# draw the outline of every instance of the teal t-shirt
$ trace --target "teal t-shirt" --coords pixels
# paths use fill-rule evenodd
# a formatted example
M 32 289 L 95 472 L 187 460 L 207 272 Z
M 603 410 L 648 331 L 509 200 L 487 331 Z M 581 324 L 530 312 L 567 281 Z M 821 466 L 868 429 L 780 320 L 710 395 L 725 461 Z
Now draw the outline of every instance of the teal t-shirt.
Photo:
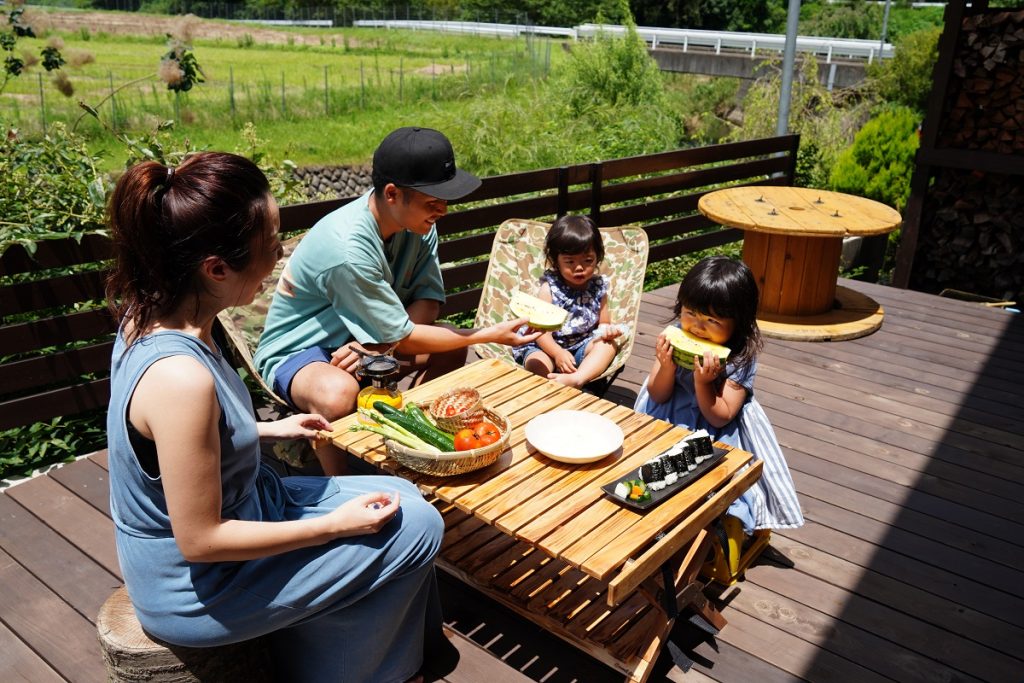
M 445 298 L 437 252 L 438 237 L 435 228 L 422 237 L 405 229 L 384 242 L 369 206 L 371 192 L 323 217 L 302 239 L 287 263 L 276 288 L 254 359 L 256 368 L 267 383 L 272 384 L 277 366 L 291 354 L 313 346 L 336 348 L 352 340 L 362 343 L 395 343 L 409 335 L 414 327 L 405 309 L 414 300 L 433 300 L 444 302 Z

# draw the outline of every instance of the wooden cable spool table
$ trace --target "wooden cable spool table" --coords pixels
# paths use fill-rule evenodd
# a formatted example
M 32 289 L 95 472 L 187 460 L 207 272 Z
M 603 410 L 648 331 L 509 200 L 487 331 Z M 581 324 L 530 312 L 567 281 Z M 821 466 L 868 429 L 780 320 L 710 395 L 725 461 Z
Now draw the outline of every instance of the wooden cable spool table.
M 743 259 L 755 274 L 760 292 L 758 321 L 763 333 L 776 338 L 812 341 L 852 339 L 871 333 L 880 327 L 884 313 L 882 307 L 864 294 L 836 285 L 843 237 L 885 234 L 901 225 L 901 215 L 889 206 L 862 197 L 821 190 L 784 186 L 744 186 L 713 191 L 700 198 L 698 205 L 699 211 L 719 224 L 744 230 Z

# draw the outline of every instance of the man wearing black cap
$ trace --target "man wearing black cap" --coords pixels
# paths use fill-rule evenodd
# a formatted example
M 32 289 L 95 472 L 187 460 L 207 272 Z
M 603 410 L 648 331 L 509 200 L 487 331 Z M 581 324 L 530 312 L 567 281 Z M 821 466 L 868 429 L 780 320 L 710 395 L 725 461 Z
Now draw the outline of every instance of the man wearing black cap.
M 456 167 L 452 145 L 442 133 L 428 128 L 405 127 L 391 132 L 373 154 L 372 191 L 324 217 L 302 238 L 280 278 L 254 360 L 257 369 L 274 390 L 300 411 L 320 413 L 330 421 L 353 412 L 360 387 L 355 375 L 362 351 L 382 352 L 392 349 L 414 369 L 424 369 L 416 381 L 434 378 L 464 364 L 468 345 L 489 342 L 517 345 L 529 342 L 540 333 L 520 337 L 516 332 L 527 320 L 510 321 L 485 328 L 466 330 L 435 324 L 445 296 L 438 258 L 435 222 L 447 213 L 447 202 L 466 196 L 480 186 L 480 179 Z M 322 445 L 315 450 L 326 475 L 344 473 L 343 453 Z

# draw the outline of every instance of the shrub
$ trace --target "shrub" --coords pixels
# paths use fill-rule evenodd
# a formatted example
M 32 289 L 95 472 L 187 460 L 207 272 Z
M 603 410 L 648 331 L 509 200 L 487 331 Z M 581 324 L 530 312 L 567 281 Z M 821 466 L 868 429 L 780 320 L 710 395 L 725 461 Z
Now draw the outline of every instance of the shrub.
M 566 67 L 558 81 L 569 106 L 577 112 L 603 105 L 614 106 L 624 105 L 659 104 L 664 103 L 664 87 L 660 70 L 648 53 L 646 44 L 636 32 L 636 26 L 625 0 L 621 0 L 626 30 L 624 38 L 599 33 L 592 42 L 579 42 L 574 45 Z
M 919 119 L 915 111 L 906 107 L 896 107 L 884 111 L 867 122 L 856 135 L 852 146 L 840 155 L 831 173 L 829 182 L 832 189 L 878 200 L 900 210 L 905 206 L 909 196 L 910 180 L 914 164 L 914 157 L 918 144 L 917 128 Z
M 892 59 L 876 62 L 869 67 L 868 74 L 869 82 L 882 100 L 911 108 L 923 114 L 926 107 L 928 97 L 931 91 L 933 70 L 938 57 L 938 41 L 942 28 L 931 28 L 910 34 L 895 41 L 895 55 Z
M 21 244 L 31 252 L 38 240 L 81 236 L 86 233 L 103 231 L 105 203 L 109 183 L 97 169 L 100 158 L 90 154 L 81 139 L 69 134 L 62 124 L 57 123 L 40 139 L 24 139 L 16 129 L 4 129 L 4 139 L 0 141 L 0 176 L 5 179 L 0 185 L 0 214 L 3 218 L 4 228 L 0 234 L 0 255 L 13 244 Z
M 809 55 L 801 63 L 793 83 L 788 130 L 801 134 L 801 152 L 799 160 L 802 165 L 798 172 L 798 183 L 813 187 L 826 182 L 831 168 L 839 154 L 851 143 L 854 135 L 868 116 L 869 103 L 860 101 L 840 102 L 818 82 L 817 61 Z M 775 63 L 769 63 L 767 74 L 752 85 L 743 102 L 743 125 L 728 136 L 729 140 L 738 140 L 772 136 L 776 134 L 776 125 L 781 86 L 781 69 L 777 69 Z

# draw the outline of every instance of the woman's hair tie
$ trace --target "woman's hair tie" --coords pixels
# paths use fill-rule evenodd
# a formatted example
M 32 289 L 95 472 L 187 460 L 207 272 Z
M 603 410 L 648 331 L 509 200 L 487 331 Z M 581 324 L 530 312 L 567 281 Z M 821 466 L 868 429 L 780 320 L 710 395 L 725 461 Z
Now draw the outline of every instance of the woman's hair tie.
M 167 169 L 165 182 L 165 186 L 169 186 L 172 180 L 175 170 L 173 166 L 168 166 Z

